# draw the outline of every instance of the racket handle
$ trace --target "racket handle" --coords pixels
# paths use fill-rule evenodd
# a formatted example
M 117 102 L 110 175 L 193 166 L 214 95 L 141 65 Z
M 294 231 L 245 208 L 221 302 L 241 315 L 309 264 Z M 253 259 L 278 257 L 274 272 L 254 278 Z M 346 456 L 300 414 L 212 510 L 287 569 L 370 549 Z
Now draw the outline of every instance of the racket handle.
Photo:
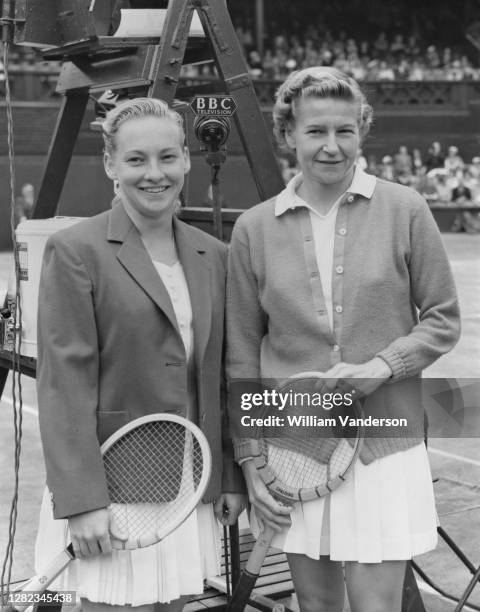
M 227 607 L 227 612 L 243 612 L 248 602 L 263 564 L 275 532 L 270 526 L 265 526 L 265 528 L 260 534 L 250 554 L 249 558 L 245 567 L 236 586 L 230 603 Z
M 21 589 L 22 592 L 36 592 L 43 593 L 53 581 L 68 565 L 75 557 L 71 543 L 67 548 L 56 556 L 46 567 L 42 568 L 41 572 L 29 580 Z M 15 603 L 15 610 L 18 612 L 23 612 L 32 605 L 31 603 L 21 604 Z

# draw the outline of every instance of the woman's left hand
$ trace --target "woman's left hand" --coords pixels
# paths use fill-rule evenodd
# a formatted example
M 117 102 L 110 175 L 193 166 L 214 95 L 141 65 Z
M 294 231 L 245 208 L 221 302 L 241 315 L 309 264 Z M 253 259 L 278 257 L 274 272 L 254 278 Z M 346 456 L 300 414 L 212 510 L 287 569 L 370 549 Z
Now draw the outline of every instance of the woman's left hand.
M 369 361 L 361 364 L 353 364 L 340 362 L 324 373 L 321 381 L 318 386 L 321 393 L 339 391 L 343 393 L 354 391 L 357 398 L 367 396 L 377 389 L 382 384 L 392 376 L 392 370 L 384 360 L 377 356 Z
M 222 493 L 214 503 L 214 512 L 216 517 L 222 525 L 234 525 L 239 515 L 246 507 L 246 502 L 247 500 L 246 495 L 237 493 Z

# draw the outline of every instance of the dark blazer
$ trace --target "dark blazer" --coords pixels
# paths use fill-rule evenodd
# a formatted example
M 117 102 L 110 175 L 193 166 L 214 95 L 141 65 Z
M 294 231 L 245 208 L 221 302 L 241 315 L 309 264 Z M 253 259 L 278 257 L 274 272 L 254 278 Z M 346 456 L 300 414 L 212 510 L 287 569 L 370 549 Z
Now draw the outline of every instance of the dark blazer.
M 45 250 L 39 290 L 37 383 L 40 427 L 45 456 L 48 486 L 51 493 L 55 519 L 107 506 L 109 501 L 99 446 L 110 434 L 134 418 L 157 412 L 171 412 L 185 416 L 188 397 L 186 356 L 170 298 L 154 267 L 135 226 L 120 202 L 108 211 L 79 223 L 50 237 Z M 193 311 L 194 347 L 198 404 L 198 423 L 209 441 L 213 457 L 213 473 L 204 501 L 210 502 L 221 492 L 239 492 L 243 490 L 241 474 L 233 462 L 228 441 L 222 445 L 222 423 L 221 388 L 226 248 L 220 241 L 174 218 L 174 231 L 177 248 L 189 289 Z

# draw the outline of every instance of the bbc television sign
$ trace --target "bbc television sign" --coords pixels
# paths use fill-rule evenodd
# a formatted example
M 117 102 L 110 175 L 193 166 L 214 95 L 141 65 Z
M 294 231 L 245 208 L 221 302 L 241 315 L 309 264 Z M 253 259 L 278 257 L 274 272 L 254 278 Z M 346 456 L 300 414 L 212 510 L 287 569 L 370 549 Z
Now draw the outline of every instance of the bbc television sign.
M 233 116 L 237 108 L 234 98 L 230 96 L 197 96 L 192 101 L 190 105 L 194 113 L 199 116 L 203 115 L 220 116 L 228 117 Z

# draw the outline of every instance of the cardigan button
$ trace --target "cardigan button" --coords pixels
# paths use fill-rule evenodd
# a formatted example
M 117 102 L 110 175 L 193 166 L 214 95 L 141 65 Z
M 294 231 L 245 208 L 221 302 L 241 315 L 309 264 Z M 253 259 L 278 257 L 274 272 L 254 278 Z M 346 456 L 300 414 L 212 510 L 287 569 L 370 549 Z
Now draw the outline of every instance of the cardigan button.
M 351 195 L 349 197 L 348 195 L 347 201 L 350 203 L 354 201 L 354 197 L 355 196 Z
M 343 307 L 339 305 L 335 307 L 335 311 L 340 314 L 341 313 L 343 312 Z
M 341 228 L 339 231 L 339 234 L 343 236 L 347 234 L 347 230 L 345 228 Z
M 334 344 L 332 348 L 334 352 L 338 352 L 340 350 L 340 346 L 338 344 Z
M 335 269 L 338 274 L 342 274 L 344 272 L 344 268 L 341 266 L 337 266 Z

